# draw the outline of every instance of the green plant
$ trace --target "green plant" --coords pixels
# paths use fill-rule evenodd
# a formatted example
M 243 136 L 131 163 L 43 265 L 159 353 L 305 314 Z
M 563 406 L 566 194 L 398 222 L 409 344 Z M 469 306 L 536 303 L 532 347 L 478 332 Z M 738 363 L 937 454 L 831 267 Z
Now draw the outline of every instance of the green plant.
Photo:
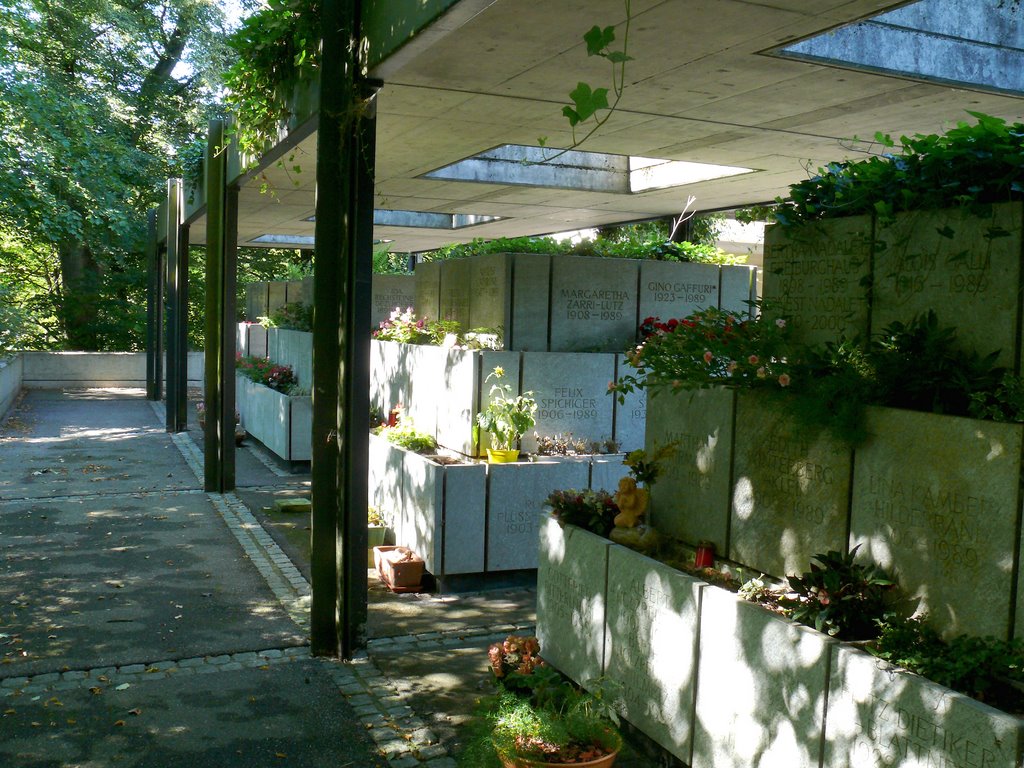
M 637 484 L 650 488 L 656 481 L 662 469 L 661 462 L 675 455 L 677 447 L 676 441 L 662 445 L 648 454 L 644 449 L 637 449 L 626 454 L 623 460 L 623 464 L 629 467 L 630 476 L 634 478 Z
M 544 502 L 551 510 L 553 515 L 560 525 L 572 524 L 602 536 L 607 537 L 614 527 L 614 520 L 620 511 L 611 494 L 602 490 L 554 490 Z
M 609 385 L 609 392 L 616 393 L 622 403 L 626 393 L 656 385 L 668 386 L 674 391 L 720 385 L 789 387 L 792 379 L 786 356 L 788 344 L 785 320 L 745 320 L 730 312 L 715 307 L 693 313 L 683 320 L 672 319 L 664 323 L 653 317 L 646 318 L 641 325 L 642 344 L 626 353 L 627 362 L 637 372 L 626 375 Z
M 884 593 L 895 583 L 878 566 L 855 563 L 858 546 L 846 554 L 836 551 L 815 555 L 810 570 L 801 575 L 788 577 L 789 589 L 779 600 L 779 605 L 795 620 L 842 639 L 851 640 L 868 639 L 877 633 L 876 623 L 885 613 Z
M 880 621 L 878 638 L 867 648 L 876 656 L 945 686 L 1013 712 L 1021 712 L 1023 702 L 1021 693 L 1006 681 L 1024 681 L 1024 644 L 1019 640 L 1004 641 L 993 637 L 957 636 L 945 643 L 926 622 L 926 615 L 906 618 L 889 613 Z
M 313 306 L 298 302 L 292 302 L 284 305 L 272 311 L 268 317 L 258 317 L 260 324 L 267 328 L 277 328 L 311 332 L 313 325 Z
M 379 427 L 376 433 L 387 441 L 406 449 L 418 453 L 428 453 L 436 451 L 437 445 L 435 438 L 431 435 L 416 429 L 411 418 L 407 415 L 403 407 L 399 404 L 395 418 L 389 420 L 389 424 Z
M 490 434 L 493 447 L 498 450 L 513 450 L 526 431 L 534 426 L 537 407 L 531 390 L 516 396 L 510 384 L 503 383 L 504 371 L 499 365 L 487 376 L 486 381 L 493 381 L 489 394 L 489 403 L 477 416 L 477 426 Z
M 973 418 L 1007 422 L 1024 422 L 1024 379 L 1007 372 L 997 384 L 990 390 L 975 391 L 970 394 L 970 402 L 968 406 L 968 413 Z
M 977 124 L 960 123 L 943 135 L 934 134 L 900 138 L 900 146 L 888 135 L 877 133 L 867 150 L 881 152 L 863 160 L 831 163 L 806 180 L 792 185 L 788 199 L 777 199 L 776 221 L 788 225 L 819 219 L 873 212 L 883 219 L 891 219 L 897 211 L 966 207 L 980 214 L 989 204 L 1022 198 L 1024 184 L 1024 123 L 1007 124 L 1004 119 L 969 111 Z
M 383 341 L 440 346 L 450 340 L 458 344 L 461 325 L 455 321 L 431 321 L 424 318 L 417 319 L 411 307 L 403 311 L 396 308 L 387 320 L 381 322 L 380 326 L 372 332 L 373 338 Z

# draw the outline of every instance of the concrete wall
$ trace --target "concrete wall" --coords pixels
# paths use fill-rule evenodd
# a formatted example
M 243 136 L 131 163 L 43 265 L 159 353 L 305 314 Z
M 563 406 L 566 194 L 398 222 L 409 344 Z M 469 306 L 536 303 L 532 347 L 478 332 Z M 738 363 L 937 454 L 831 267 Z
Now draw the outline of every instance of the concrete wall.
M 83 387 L 127 387 L 144 388 L 146 384 L 146 354 L 141 352 L 136 353 L 92 352 L 23 352 L 23 387 L 30 389 L 53 389 Z M 188 386 L 202 388 L 204 372 L 204 352 L 188 352 Z
M 22 388 L 23 362 L 23 356 L 19 353 L 12 358 L 0 361 L 0 420 L 4 417 L 18 395 Z

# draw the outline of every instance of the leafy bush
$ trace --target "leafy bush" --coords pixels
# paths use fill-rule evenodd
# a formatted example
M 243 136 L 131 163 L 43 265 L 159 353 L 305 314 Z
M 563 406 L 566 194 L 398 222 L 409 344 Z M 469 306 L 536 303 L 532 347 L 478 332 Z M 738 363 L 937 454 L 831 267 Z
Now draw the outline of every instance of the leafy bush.
M 398 415 L 393 424 L 381 426 L 376 432 L 379 436 L 396 445 L 417 453 L 430 453 L 436 451 L 437 445 L 435 438 L 431 435 L 416 429 L 411 419 L 405 414 L 404 410 L 399 410 Z
M 489 403 L 476 417 L 478 427 L 490 434 L 493 447 L 498 450 L 514 450 L 518 442 L 527 431 L 534 426 L 537 404 L 530 391 L 514 396 L 511 385 L 503 383 L 504 371 L 500 366 L 494 368 L 485 381 L 494 381 L 489 392 Z
M 278 328 L 309 332 L 313 331 L 313 306 L 299 302 L 287 303 L 271 312 L 269 316 L 259 318 L 260 324 L 267 328 Z
M 1024 703 L 1021 692 L 1007 684 L 1007 680 L 1024 681 L 1024 644 L 1019 640 L 1006 641 L 991 637 L 958 636 L 946 643 L 927 625 L 925 616 L 908 618 L 888 615 L 879 624 L 880 631 L 877 639 L 868 648 L 874 655 L 945 686 L 1013 712 L 1020 712 Z
M 855 547 L 851 552 L 845 555 L 837 551 L 814 555 L 819 564 L 811 563 L 811 569 L 802 575 L 788 577 L 789 591 L 778 600 L 779 605 L 795 620 L 842 639 L 850 640 L 869 639 L 877 633 L 877 621 L 885 615 L 884 594 L 894 583 L 878 566 L 856 564 L 855 559 L 859 547 Z
M 1024 123 L 1007 124 L 1004 119 L 968 111 L 978 122 L 972 125 L 962 121 L 944 135 L 901 136 L 899 151 L 893 151 L 897 143 L 889 136 L 878 132 L 873 139 L 883 152 L 864 160 L 831 163 L 806 180 L 791 186 L 789 198 L 777 200 L 776 219 L 786 225 L 826 218 L 876 212 L 882 218 L 891 218 L 896 212 L 919 209 L 938 209 L 965 206 L 981 213 L 987 205 L 1021 198 L 1024 191 Z

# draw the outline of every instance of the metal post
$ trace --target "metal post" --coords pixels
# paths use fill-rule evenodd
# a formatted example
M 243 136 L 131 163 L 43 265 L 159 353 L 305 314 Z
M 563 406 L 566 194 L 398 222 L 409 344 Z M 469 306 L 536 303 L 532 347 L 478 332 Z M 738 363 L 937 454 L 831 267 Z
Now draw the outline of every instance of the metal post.
M 358 249 L 372 228 L 373 162 L 373 120 L 362 107 L 372 103 L 356 84 L 359 0 L 326 0 L 322 5 L 322 42 L 318 144 L 314 276 L 312 515 L 312 564 L 311 647 L 314 654 L 348 657 L 365 643 L 366 599 L 365 561 L 367 493 L 368 346 L 369 308 L 359 304 L 369 301 L 370 247 L 360 254 Z
M 166 427 L 169 432 L 180 432 L 187 429 L 187 339 L 188 317 L 188 227 L 181 224 L 182 193 L 180 180 L 175 179 L 168 182 L 167 215 L 167 265 L 168 271 L 167 300 L 167 384 Z
M 206 172 L 207 228 L 206 290 L 205 303 L 205 376 L 204 489 L 209 492 L 225 493 L 235 488 L 235 456 L 234 433 L 235 392 L 234 388 L 236 244 L 237 236 L 237 187 L 228 188 L 224 121 L 214 119 L 209 126 Z

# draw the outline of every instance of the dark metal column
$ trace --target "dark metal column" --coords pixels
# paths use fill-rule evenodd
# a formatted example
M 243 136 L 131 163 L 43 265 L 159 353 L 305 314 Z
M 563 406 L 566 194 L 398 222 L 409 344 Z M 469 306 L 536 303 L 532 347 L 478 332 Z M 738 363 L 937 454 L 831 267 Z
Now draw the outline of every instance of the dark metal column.
M 166 426 L 168 432 L 179 432 L 186 430 L 187 406 L 187 339 L 188 317 L 188 228 L 181 224 L 182 201 L 181 182 L 177 179 L 168 181 L 167 228 L 167 383 Z
M 368 445 L 369 283 L 372 258 L 370 246 L 362 248 L 372 234 L 373 158 L 374 120 L 369 92 L 357 85 L 359 0 L 325 0 L 322 6 L 322 48 L 318 139 L 314 277 L 312 509 L 312 570 L 311 643 L 313 654 L 348 657 L 365 643 L 366 603 L 366 534 Z
M 238 187 L 228 187 L 224 121 L 214 119 L 209 126 L 206 167 L 207 241 L 205 313 L 205 378 L 204 489 L 209 492 L 225 493 L 235 488 L 235 455 L 234 432 L 235 395 L 234 382 L 236 338 L 235 305 L 237 218 Z
M 148 273 L 147 290 L 146 378 L 147 400 L 160 401 L 163 395 L 163 303 L 164 275 L 163 252 L 157 236 L 157 209 L 148 212 L 148 232 L 146 250 L 147 269 Z

